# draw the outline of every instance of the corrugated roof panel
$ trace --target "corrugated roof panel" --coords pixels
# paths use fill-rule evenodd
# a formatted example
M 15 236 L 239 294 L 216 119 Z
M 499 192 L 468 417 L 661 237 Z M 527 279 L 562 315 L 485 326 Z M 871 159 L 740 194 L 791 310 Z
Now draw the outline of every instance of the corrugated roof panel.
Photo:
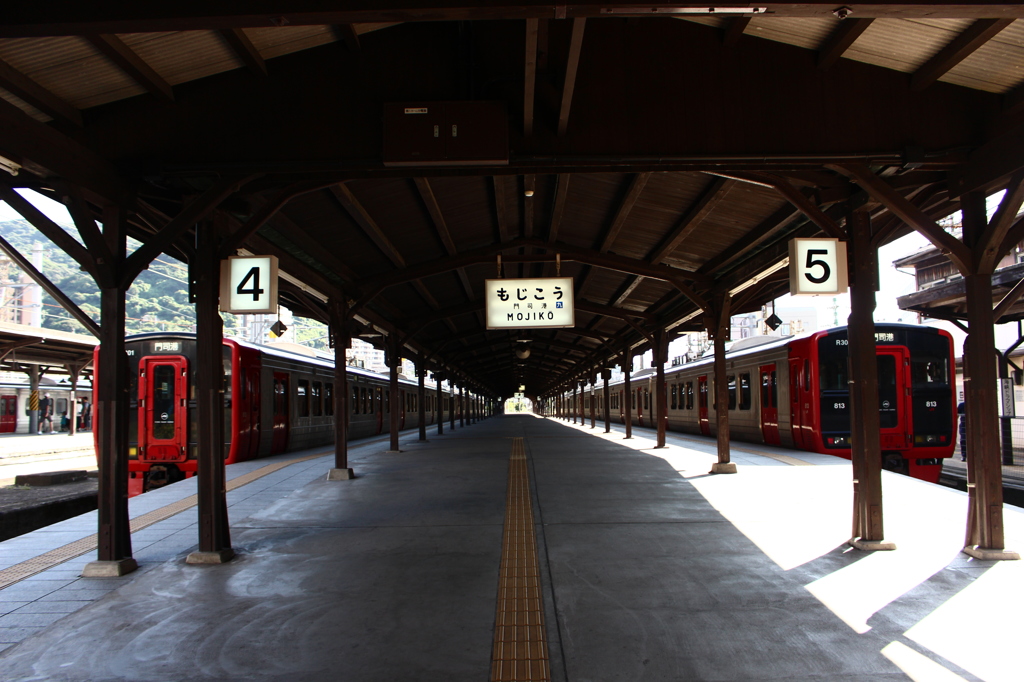
M 363 23 L 353 24 L 357 35 L 373 32 L 394 26 L 399 25 L 404 22 L 387 22 L 383 23 Z
M 843 57 L 911 74 L 953 40 L 970 24 L 970 20 L 949 19 L 921 21 L 877 19 L 847 51 Z
M 728 18 L 722 15 L 714 16 L 716 15 L 710 15 L 680 16 L 675 16 L 673 18 L 700 24 L 718 28 L 723 27 Z
M 817 50 L 822 43 L 838 26 L 840 20 L 827 18 L 788 18 L 759 16 L 752 19 L 744 34 L 810 49 Z
M 243 64 L 219 33 L 212 31 L 182 31 L 176 32 L 138 34 L 122 34 L 117 36 L 154 70 L 170 84 L 174 85 L 242 67 Z
M 0 41 L 0 58 L 44 88 L 73 106 L 84 108 L 146 92 L 84 39 L 77 37 L 52 38 L 13 39 Z
M 328 26 L 276 27 L 253 28 L 246 29 L 247 35 L 257 49 L 265 59 L 269 59 L 309 48 L 336 41 L 336 37 L 332 28 Z
M 999 33 L 995 37 L 942 77 L 941 81 L 996 93 L 1003 93 L 1013 89 L 1024 80 L 1024 22 L 1018 20 Z

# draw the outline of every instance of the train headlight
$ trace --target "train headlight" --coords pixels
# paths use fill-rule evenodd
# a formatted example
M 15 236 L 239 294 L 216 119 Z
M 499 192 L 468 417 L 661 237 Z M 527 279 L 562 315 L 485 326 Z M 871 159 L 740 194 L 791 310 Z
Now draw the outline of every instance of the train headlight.
M 129 446 L 128 450 L 128 454 L 129 458 L 137 458 L 138 454 L 137 447 L 135 446 Z
M 936 446 L 946 442 L 946 438 L 944 435 L 930 434 L 925 435 L 915 435 L 914 442 L 916 446 Z

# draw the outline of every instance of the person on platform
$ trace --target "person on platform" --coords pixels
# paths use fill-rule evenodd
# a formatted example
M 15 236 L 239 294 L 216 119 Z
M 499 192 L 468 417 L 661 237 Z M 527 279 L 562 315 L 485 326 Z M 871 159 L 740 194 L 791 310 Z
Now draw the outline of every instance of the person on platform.
M 87 401 L 83 401 L 81 418 L 82 420 L 82 428 L 88 431 L 91 427 L 91 421 L 92 417 L 91 412 L 91 402 Z
M 49 393 L 45 393 L 43 398 L 39 404 L 39 412 L 40 413 L 38 434 L 48 433 L 54 433 L 53 418 L 53 402 Z

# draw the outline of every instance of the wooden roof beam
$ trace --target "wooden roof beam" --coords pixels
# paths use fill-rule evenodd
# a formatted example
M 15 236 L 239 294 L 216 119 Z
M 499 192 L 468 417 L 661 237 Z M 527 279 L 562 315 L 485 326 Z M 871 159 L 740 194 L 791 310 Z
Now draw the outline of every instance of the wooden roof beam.
M 449 256 L 456 256 L 456 248 L 438 202 L 431 186 L 427 178 L 415 178 L 414 182 L 428 212 L 441 242 Z M 468 299 L 472 301 L 475 297 L 469 278 L 464 267 L 458 267 L 456 271 Z
M 0 86 L 42 112 L 61 122 L 69 123 L 78 128 L 84 127 L 80 111 L 41 86 L 0 59 Z
M 828 36 L 818 50 L 818 68 L 824 72 L 833 66 L 862 34 L 870 27 L 874 20 L 870 18 L 846 18 L 840 22 L 836 30 Z
M 169 83 L 116 35 L 105 33 L 86 36 L 87 40 L 112 61 L 127 75 L 148 91 L 169 102 L 174 102 L 173 92 Z
M 533 136 L 535 100 L 535 87 L 537 63 L 537 50 L 539 26 L 539 18 L 527 18 L 526 22 L 525 47 L 524 94 L 523 129 L 524 138 Z
M 564 136 L 567 130 L 571 104 L 578 69 L 586 18 L 573 18 L 569 50 L 563 87 L 558 124 L 558 136 Z
M 964 244 L 943 229 L 929 216 L 886 183 L 884 179 L 874 174 L 866 166 L 851 164 L 828 166 L 834 170 L 849 177 L 864 189 L 870 196 L 884 205 L 893 213 L 924 236 L 937 248 L 951 259 L 961 273 L 971 272 L 974 264 L 972 251 Z
M 686 211 L 670 234 L 663 241 L 648 257 L 649 262 L 656 264 L 661 262 L 674 252 L 693 231 L 714 211 L 717 206 L 725 200 L 730 189 L 734 186 L 735 182 L 731 180 L 719 177 L 712 180 L 704 190 L 699 199 L 691 206 Z
M 405 267 L 405 260 L 397 249 L 390 241 L 379 226 L 369 214 L 347 186 L 343 182 L 331 186 L 329 190 L 356 223 L 378 248 L 395 266 L 400 268 Z
M 341 23 L 333 26 L 333 31 L 337 39 L 343 41 L 350 52 L 359 52 L 361 49 L 358 32 L 357 32 L 353 23 Z
M 732 47 L 736 45 L 744 33 L 751 20 L 751 17 L 745 16 L 739 16 L 728 20 L 724 27 L 723 36 L 723 44 L 727 47 Z
M 1015 19 L 982 19 L 976 21 L 917 70 L 913 75 L 911 81 L 911 89 L 915 91 L 923 90 L 943 76 L 1012 23 Z
M 219 30 L 219 32 L 227 44 L 249 70 L 258 76 L 266 76 L 268 72 L 265 62 L 259 52 L 245 33 L 243 29 L 237 28 Z

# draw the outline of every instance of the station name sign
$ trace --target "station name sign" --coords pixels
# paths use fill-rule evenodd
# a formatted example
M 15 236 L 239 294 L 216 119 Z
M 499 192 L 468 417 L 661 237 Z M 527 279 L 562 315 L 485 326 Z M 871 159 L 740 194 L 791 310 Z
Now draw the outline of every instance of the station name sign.
M 485 294 L 486 322 L 487 329 L 574 328 L 573 278 L 569 277 L 520 279 L 486 279 Z
M 816 238 L 812 239 L 792 239 L 789 244 L 790 258 L 790 295 L 832 295 L 844 293 L 848 290 L 847 259 L 846 243 L 834 238 Z
M 241 314 L 273 314 L 277 312 L 278 298 L 278 259 L 274 256 L 233 256 L 221 262 L 221 285 L 220 308 L 222 312 Z

